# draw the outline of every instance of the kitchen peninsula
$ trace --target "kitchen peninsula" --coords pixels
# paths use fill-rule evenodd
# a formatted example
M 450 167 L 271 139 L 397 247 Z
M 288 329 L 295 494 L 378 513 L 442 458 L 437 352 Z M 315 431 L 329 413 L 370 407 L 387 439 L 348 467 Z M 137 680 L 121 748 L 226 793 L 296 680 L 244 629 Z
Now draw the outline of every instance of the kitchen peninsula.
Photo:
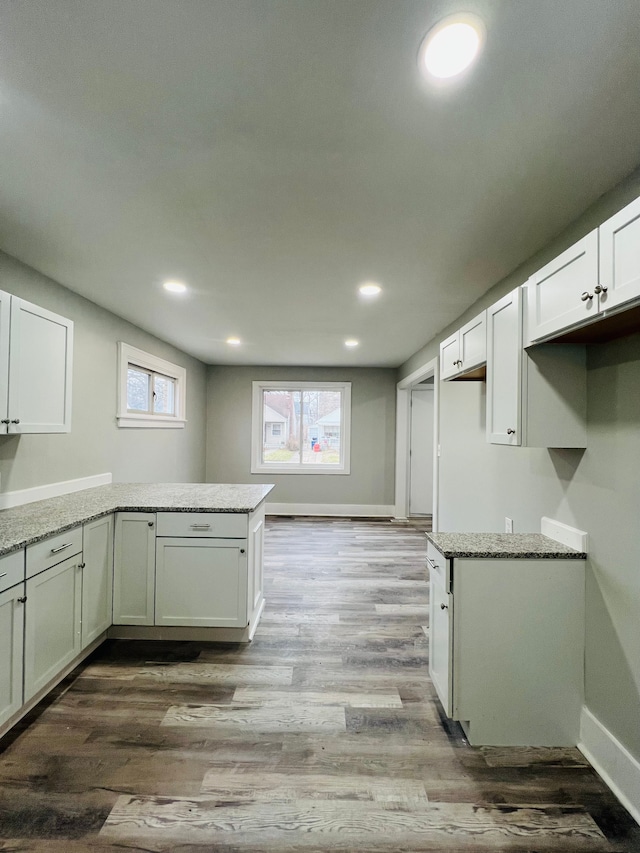
M 264 502 L 273 485 L 211 484 L 119 484 L 89 489 L 0 511 L 0 735 L 19 719 L 84 658 L 107 638 L 173 639 L 248 642 L 253 635 L 264 605 L 262 574 L 264 523 Z

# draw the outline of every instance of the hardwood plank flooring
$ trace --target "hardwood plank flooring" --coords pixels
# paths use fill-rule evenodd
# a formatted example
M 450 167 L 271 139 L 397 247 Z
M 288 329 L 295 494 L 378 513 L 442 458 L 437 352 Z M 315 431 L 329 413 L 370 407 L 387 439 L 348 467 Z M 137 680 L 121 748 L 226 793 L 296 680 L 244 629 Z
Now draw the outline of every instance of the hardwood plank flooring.
M 425 576 L 424 522 L 404 524 L 380 520 L 268 519 L 266 534 L 265 587 L 268 606 L 250 645 L 114 641 L 104 645 L 0 743 L 0 853 L 143 853 L 346 851 L 350 853 L 504 852 L 553 853 L 639 853 L 640 830 L 576 749 L 470 748 L 457 724 L 445 719 L 428 676 L 428 587 Z

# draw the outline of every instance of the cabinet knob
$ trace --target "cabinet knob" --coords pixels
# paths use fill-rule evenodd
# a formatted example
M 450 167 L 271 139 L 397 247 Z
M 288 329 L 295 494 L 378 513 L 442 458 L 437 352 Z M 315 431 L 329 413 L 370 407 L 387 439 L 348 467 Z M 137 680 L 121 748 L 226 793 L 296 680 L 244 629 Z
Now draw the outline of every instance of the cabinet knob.
M 241 548 L 240 551 L 241 554 L 244 554 L 245 553 L 245 549 L 243 548 Z
M 0 423 L 7 424 L 11 423 L 10 422 L 10 419 L 7 418 L 5 419 L 0 420 Z
M 20 603 L 26 603 L 27 599 L 27 596 L 22 596 L 24 597 L 20 597 L 16 600 Z
M 442 610 L 448 609 L 448 606 L 443 603 L 441 603 L 440 608 Z
M 591 294 L 586 291 L 584 291 L 581 296 L 581 301 L 585 302 L 589 301 L 593 299 L 593 294 Z
M 13 419 L 12 418 L 11 423 L 15 424 L 19 424 L 20 423 L 20 419 Z
M 148 522 L 148 526 L 149 528 L 153 528 L 154 526 L 154 522 Z
M 603 285 L 597 284 L 593 291 L 597 294 L 605 293 L 608 291 L 608 287 Z
M 80 569 L 84 569 L 86 567 L 86 563 L 83 562 L 83 563 L 78 564 L 78 568 Z
M 507 428 L 506 432 L 508 436 L 509 435 L 515 435 L 516 430 L 511 428 Z

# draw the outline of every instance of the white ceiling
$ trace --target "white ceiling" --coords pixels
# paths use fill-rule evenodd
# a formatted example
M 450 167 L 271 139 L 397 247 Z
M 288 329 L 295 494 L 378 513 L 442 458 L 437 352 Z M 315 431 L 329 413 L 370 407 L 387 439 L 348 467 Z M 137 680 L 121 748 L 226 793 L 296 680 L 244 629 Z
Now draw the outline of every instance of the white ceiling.
M 494 283 L 539 248 L 640 162 L 640 1 L 629 0 L 447 0 L 0 0 L 0 247 L 73 290 L 210 363 L 397 366 L 456 317 Z M 482 58 L 463 84 L 433 91 L 417 77 L 415 58 L 422 36 L 441 16 L 461 8 L 478 13 L 487 23 L 487 42 Z M 368 278 L 383 284 L 383 298 L 364 305 L 355 287 Z M 159 287 L 165 278 L 182 278 L 191 288 L 187 298 L 170 297 Z M 347 335 L 361 339 L 360 349 L 351 352 L 341 345 Z M 233 333 L 246 342 L 237 350 L 223 343 Z

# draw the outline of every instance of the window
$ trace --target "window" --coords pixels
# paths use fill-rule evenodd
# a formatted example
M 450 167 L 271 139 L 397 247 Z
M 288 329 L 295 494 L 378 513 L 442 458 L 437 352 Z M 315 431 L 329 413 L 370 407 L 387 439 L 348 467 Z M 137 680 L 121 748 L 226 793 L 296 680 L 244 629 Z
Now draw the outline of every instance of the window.
M 119 386 L 117 423 L 121 427 L 140 427 L 183 428 L 186 422 L 185 415 L 186 369 L 124 343 L 120 341 L 118 345 L 119 365 Z
M 303 382 L 267 382 L 255 381 L 253 386 L 252 429 L 252 473 L 348 474 L 350 470 L 350 403 L 351 383 L 327 382 L 323 383 Z

